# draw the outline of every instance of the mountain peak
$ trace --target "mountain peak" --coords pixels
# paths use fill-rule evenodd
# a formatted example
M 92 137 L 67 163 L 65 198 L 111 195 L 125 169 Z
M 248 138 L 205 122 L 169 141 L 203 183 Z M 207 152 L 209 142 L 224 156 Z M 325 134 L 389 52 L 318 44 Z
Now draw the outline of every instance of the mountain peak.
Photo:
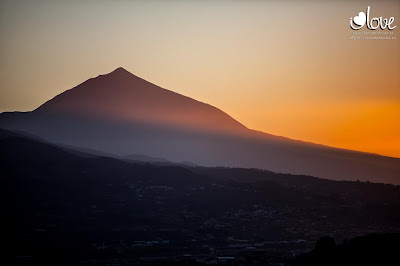
M 116 68 L 113 72 L 114 73 L 122 73 L 127 72 L 131 74 L 131 73 L 122 67 L 120 67 Z
M 117 68 L 113 71 L 108 74 L 109 75 L 125 76 L 134 76 L 133 74 L 122 67 L 119 67 Z

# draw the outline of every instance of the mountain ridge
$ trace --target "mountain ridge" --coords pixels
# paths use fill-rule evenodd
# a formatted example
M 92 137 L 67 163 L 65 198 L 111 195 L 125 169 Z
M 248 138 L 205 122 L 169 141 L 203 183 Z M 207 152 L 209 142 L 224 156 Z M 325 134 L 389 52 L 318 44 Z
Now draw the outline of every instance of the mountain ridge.
M 181 94 L 168 89 L 163 88 L 160 86 L 148 81 L 145 79 L 135 75 L 122 67 L 119 67 L 109 73 L 100 75 L 96 76 L 98 77 L 91 78 L 74 87 L 63 92 L 47 101 L 32 111 L 24 112 L 17 112 L 19 111 L 11 112 L 4 112 L 0 114 L 19 113 L 25 113 L 47 111 L 41 109 L 46 106 L 47 103 L 52 101 L 58 97 L 69 91 L 73 90 L 77 88 L 81 85 L 91 80 L 101 77 L 106 77 L 110 75 L 114 75 L 118 78 L 122 76 L 138 79 L 144 82 L 151 84 L 160 89 L 180 96 L 190 100 L 204 105 L 215 109 L 222 112 L 240 124 L 247 129 L 253 134 L 263 137 L 269 136 L 286 141 L 300 142 L 306 145 L 310 144 L 320 146 L 324 148 L 342 150 L 342 151 L 358 153 L 369 154 L 375 156 L 381 156 L 390 158 L 399 159 L 400 158 L 380 154 L 343 148 L 328 145 L 314 142 L 291 138 L 284 136 L 276 135 L 266 132 L 254 129 L 249 128 L 245 125 L 232 117 L 220 109 L 212 105 Z

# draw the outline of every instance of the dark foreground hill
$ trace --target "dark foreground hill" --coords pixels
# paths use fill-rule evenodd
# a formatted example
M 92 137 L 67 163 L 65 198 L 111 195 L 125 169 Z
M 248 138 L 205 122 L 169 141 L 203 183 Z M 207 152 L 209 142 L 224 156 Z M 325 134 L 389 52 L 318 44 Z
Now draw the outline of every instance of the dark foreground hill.
M 89 156 L 34 139 L 6 131 L 0 131 L 0 168 L 2 173 L 0 190 L 1 220 L 1 236 L 0 259 L 7 265 L 33 264 L 40 265 L 74 265 L 78 264 L 103 265 L 128 265 L 162 263 L 224 263 L 222 262 L 266 265 L 288 261 L 295 255 L 310 250 L 319 236 L 330 235 L 339 240 L 372 232 L 399 232 L 400 218 L 400 186 L 358 182 L 342 182 L 326 180 L 308 176 L 285 175 L 257 169 L 212 168 L 152 165 L 148 163 L 133 163 L 106 157 Z
M 365 236 L 361 236 L 348 240 L 346 239 L 341 245 L 336 245 L 334 239 L 330 237 L 322 237 L 317 243 L 315 248 L 309 253 L 298 256 L 291 264 L 291 266 L 318 266 L 322 265 L 329 266 L 344 265 L 342 266 L 363 265 L 400 265 L 400 257 L 398 256 L 398 252 L 400 240 L 400 233 L 395 234 L 372 234 Z
M 285 173 L 310 175 L 337 180 L 368 181 L 382 183 L 400 184 L 400 159 L 340 149 L 293 140 L 256 131 L 249 129 L 222 111 L 212 106 L 161 88 L 136 76 L 119 67 L 113 72 L 90 79 L 50 100 L 32 112 L 20 113 L 4 113 L 0 115 L 0 128 L 28 132 L 52 142 L 87 149 L 92 149 L 121 156 L 136 154 L 178 162 L 185 161 L 204 166 L 221 166 L 265 169 Z

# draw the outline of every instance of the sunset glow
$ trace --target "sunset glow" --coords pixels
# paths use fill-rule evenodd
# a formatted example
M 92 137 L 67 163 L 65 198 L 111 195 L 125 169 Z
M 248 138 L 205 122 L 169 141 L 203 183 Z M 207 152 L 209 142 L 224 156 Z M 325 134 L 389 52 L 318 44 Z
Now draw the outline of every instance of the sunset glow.
M 0 111 L 30 111 L 62 92 L 88 79 L 113 70 L 121 66 L 136 75 L 162 87 L 218 107 L 249 128 L 304 141 L 400 158 L 400 33 L 400 2 L 379 1 L 343 1 L 317 4 L 313 1 L 253 1 L 198 1 L 178 1 L 166 4 L 161 1 L 134 2 L 128 1 L 74 1 L 70 3 L 43 1 L 34 4 L 30 1 L 0 1 L 0 66 Z M 371 12 L 377 15 L 396 16 L 394 34 L 397 40 L 349 40 L 353 32 L 349 26 L 349 18 L 364 10 L 371 4 Z

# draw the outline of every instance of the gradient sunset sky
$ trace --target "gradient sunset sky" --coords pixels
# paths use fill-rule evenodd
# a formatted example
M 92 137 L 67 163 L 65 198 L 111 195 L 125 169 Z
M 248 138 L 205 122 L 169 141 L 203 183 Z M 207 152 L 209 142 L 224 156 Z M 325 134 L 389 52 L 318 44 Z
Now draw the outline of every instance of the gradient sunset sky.
M 30 111 L 56 95 L 92 77 L 110 72 L 121 66 L 134 74 L 160 86 L 218 107 L 248 127 L 277 135 L 338 147 L 400 157 L 400 0 L 376 1 L 329 1 L 325 0 L 293 1 L 125 1 L 0 1 L 0 111 Z M 369 4 L 373 16 L 395 17 L 393 35 L 397 40 L 349 40 L 353 32 L 349 26 L 349 19 L 366 9 Z

